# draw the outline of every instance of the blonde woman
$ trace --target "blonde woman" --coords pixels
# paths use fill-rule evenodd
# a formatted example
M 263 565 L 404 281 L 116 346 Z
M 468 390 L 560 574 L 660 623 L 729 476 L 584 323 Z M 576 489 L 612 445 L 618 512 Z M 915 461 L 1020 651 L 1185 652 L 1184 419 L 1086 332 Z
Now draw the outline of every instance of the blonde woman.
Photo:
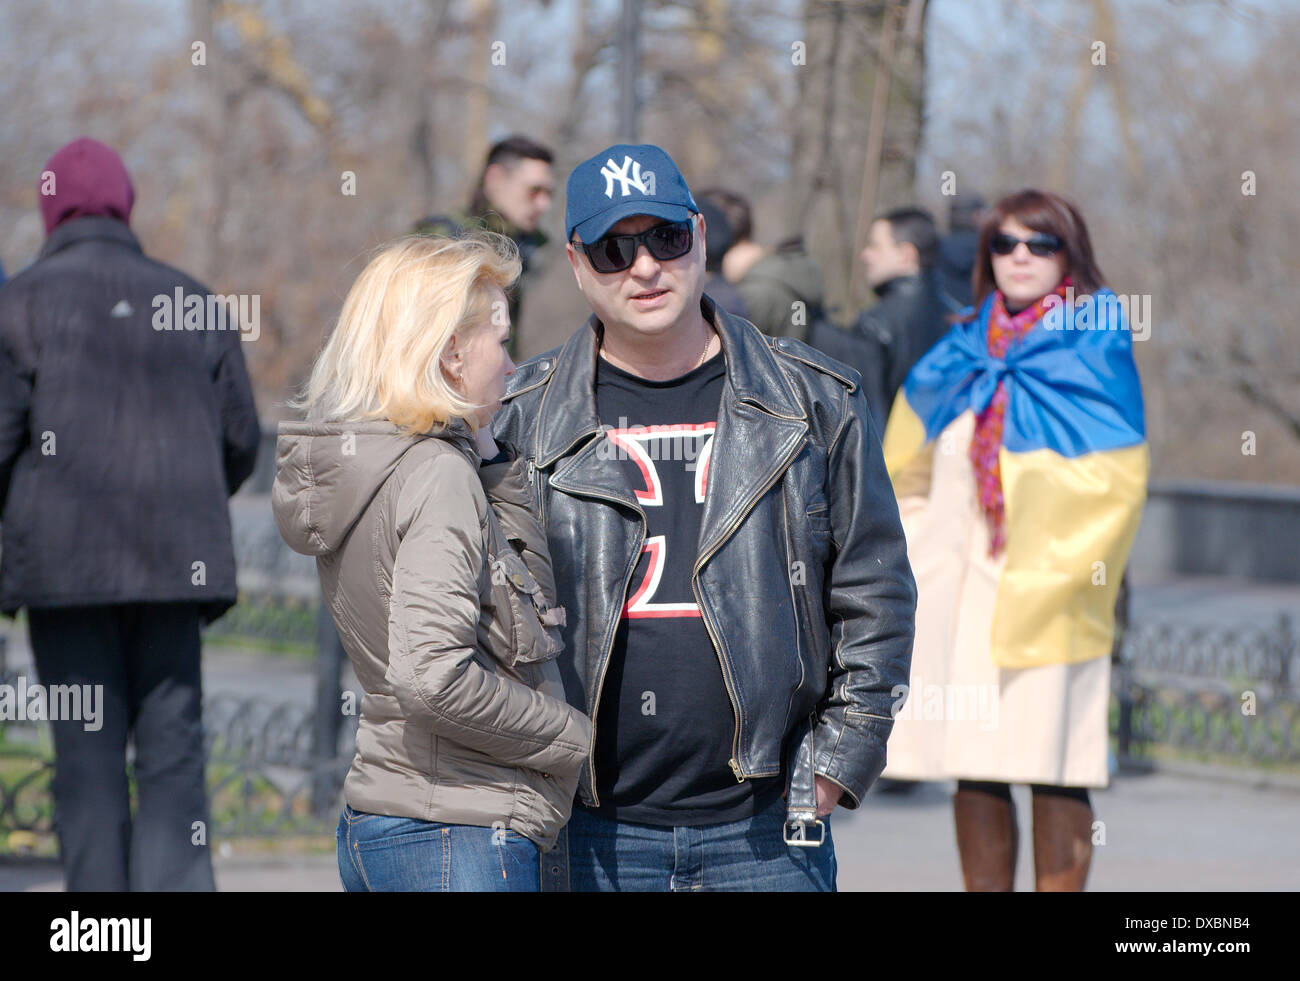
M 341 880 L 348 891 L 538 891 L 540 850 L 550 849 L 567 818 L 592 736 L 588 718 L 565 702 L 556 663 L 564 610 L 554 606 L 554 584 L 543 532 L 528 507 L 529 495 L 518 454 L 494 442 L 489 427 L 514 367 L 507 352 L 510 328 L 506 292 L 520 274 L 519 254 L 507 238 L 487 233 L 466 238 L 409 237 L 387 246 L 369 263 L 351 289 L 302 399 L 308 421 L 280 425 L 273 507 L 281 533 L 293 549 L 316 556 L 323 593 L 364 692 L 354 760 L 347 776 L 337 838 Z

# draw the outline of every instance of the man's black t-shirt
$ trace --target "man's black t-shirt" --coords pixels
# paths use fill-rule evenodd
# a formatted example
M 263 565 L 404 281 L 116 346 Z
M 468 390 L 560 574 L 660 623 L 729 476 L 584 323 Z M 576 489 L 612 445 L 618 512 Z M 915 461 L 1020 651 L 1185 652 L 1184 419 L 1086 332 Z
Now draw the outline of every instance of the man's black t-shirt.
M 632 375 L 598 357 L 596 401 L 599 418 L 608 429 L 601 451 L 618 457 L 646 517 L 647 539 L 630 585 L 605 677 L 597 717 L 594 757 L 600 812 L 622 820 L 658 825 L 712 824 L 740 820 L 755 812 L 755 781 L 738 782 L 730 768 L 736 720 L 717 654 L 697 606 L 692 586 L 714 435 L 725 377 L 725 362 L 721 353 L 687 374 L 668 381 L 651 381 Z M 763 780 L 758 806 L 766 805 L 777 780 Z

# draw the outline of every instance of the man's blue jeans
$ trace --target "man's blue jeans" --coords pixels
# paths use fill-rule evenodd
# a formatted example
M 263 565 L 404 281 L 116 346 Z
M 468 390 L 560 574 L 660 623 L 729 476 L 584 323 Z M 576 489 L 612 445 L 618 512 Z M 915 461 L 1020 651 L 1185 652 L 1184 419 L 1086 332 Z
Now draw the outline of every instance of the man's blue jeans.
M 411 818 L 386 816 L 357 811 L 345 804 L 336 833 L 338 860 L 341 880 L 346 891 L 458 892 L 462 891 L 539 892 L 539 859 L 537 846 L 525 836 L 507 829 L 429 822 Z
M 567 840 L 568 888 L 573 891 L 748 891 L 835 892 L 837 870 L 829 818 L 823 818 L 826 838 L 818 848 L 788 846 L 783 838 L 786 802 L 778 799 L 751 818 L 726 824 L 683 827 L 663 827 L 611 820 L 577 805 L 566 829 L 561 836 L 561 847 Z M 549 872 L 563 868 L 564 850 L 543 856 Z M 548 889 L 564 875 L 548 876 Z

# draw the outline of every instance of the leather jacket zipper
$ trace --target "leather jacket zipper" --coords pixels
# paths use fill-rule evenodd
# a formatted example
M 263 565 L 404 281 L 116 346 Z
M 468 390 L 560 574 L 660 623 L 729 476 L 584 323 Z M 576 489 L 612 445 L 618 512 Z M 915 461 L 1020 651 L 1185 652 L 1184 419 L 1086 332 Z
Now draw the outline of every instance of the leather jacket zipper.
M 692 572 L 692 587 L 698 607 L 714 645 L 735 717 L 732 757 L 728 762 L 738 782 L 744 783 L 746 777 L 739 763 L 740 749 L 740 708 L 733 681 L 720 644 L 714 631 L 698 588 L 698 574 L 701 567 L 721 546 L 749 512 L 747 508 L 730 522 L 707 553 L 698 556 Z M 758 501 L 773 486 L 783 471 L 779 469 L 772 473 L 753 500 Z M 807 444 L 806 435 L 794 449 L 791 459 Z
M 590 715 L 592 731 L 591 743 L 592 751 L 588 761 L 588 766 L 592 799 L 595 807 L 601 806 L 597 789 L 594 762 L 597 726 L 597 718 L 603 687 L 618 630 L 617 620 L 610 634 L 610 641 L 603 660 L 600 674 L 594 694 Z M 647 530 L 647 520 L 641 507 L 634 507 L 641 519 L 642 525 L 640 539 L 633 553 L 633 560 L 625 573 L 623 590 L 619 610 L 621 616 L 622 604 L 626 602 L 627 591 L 639 560 L 643 548 Z M 582 495 L 592 497 L 627 507 L 626 501 L 584 490 Z
M 740 732 L 738 703 L 732 679 L 721 653 L 722 649 L 715 634 L 709 617 L 697 588 L 697 581 L 693 573 L 692 586 L 696 601 L 707 631 L 713 644 L 722 672 L 724 683 L 733 708 L 733 733 L 732 756 L 728 762 L 731 769 L 738 782 L 743 783 L 746 779 L 739 765 L 739 736 Z
M 538 470 L 535 459 L 529 458 L 526 471 L 528 483 L 534 494 L 537 507 L 539 522 L 544 534 L 547 528 L 547 520 L 548 516 L 546 502 L 545 487 L 542 483 L 538 482 L 537 475 Z

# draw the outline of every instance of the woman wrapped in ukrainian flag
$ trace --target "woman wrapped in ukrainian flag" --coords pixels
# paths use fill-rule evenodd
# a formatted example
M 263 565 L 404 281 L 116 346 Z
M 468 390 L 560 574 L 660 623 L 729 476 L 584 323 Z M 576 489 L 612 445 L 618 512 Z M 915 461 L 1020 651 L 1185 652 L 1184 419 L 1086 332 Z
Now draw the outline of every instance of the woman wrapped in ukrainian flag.
M 894 403 L 882 443 L 898 498 L 919 595 L 910 689 L 897 712 L 884 777 L 908 780 L 957 780 L 953 812 L 965 886 L 969 891 L 1013 889 L 1019 833 L 1010 784 L 1032 785 L 1035 878 L 1038 890 L 1082 890 L 1091 860 L 1093 817 L 1088 791 L 1108 783 L 1108 710 L 1116 596 L 1145 500 L 1148 459 L 1141 392 L 1127 321 L 1115 294 L 1104 287 L 1083 219 L 1072 204 L 1050 192 L 1023 190 L 998 201 L 982 223 L 973 278 L 974 307 L 913 367 Z

